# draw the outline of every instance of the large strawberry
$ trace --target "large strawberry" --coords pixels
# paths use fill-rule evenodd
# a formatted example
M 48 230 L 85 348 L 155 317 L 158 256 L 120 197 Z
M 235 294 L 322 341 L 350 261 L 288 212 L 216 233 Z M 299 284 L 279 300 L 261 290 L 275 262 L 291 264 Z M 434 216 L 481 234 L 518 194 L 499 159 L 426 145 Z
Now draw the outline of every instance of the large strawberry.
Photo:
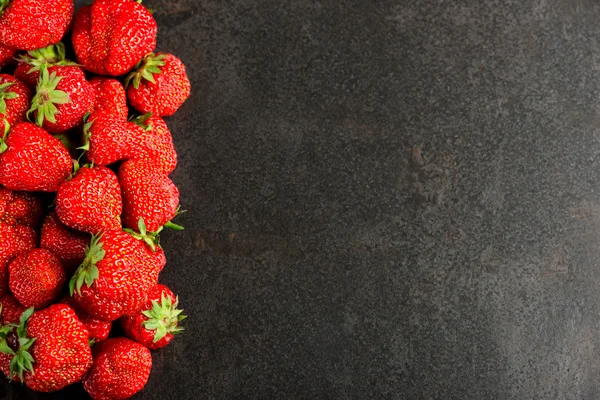
M 69 306 L 62 304 L 55 304 L 41 311 L 33 312 L 33 308 L 27 309 L 21 316 L 18 327 L 13 330 L 11 326 L 4 326 L 0 335 L 0 369 L 8 376 L 15 380 L 22 381 L 32 390 L 43 392 L 50 392 L 58 390 L 79 381 L 90 368 L 93 362 L 91 351 L 88 342 L 88 332 L 84 325 L 80 322 L 75 313 Z
M 126 92 L 122 84 L 117 79 L 96 77 L 90 80 L 90 83 L 95 90 L 95 110 L 105 110 L 115 115 L 124 120 L 126 120 L 129 112 L 127 104 L 127 97 Z
M 85 257 L 85 250 L 90 240 L 90 235 L 70 228 L 64 225 L 54 211 L 47 215 L 42 227 L 40 238 L 40 247 L 51 251 L 58 256 L 67 272 L 73 272 L 83 261 Z
M 56 201 L 56 212 L 61 222 L 71 228 L 81 231 L 96 234 L 102 231 L 121 228 L 122 198 L 117 176 L 110 169 L 100 166 L 92 167 L 84 166 L 77 171 L 72 179 L 64 182 L 58 189 Z
M 141 114 L 150 113 L 159 116 L 172 116 L 190 96 L 191 85 L 186 73 L 185 67 L 180 59 L 171 54 L 161 53 L 150 53 L 136 66 L 136 70 L 127 77 L 126 82 L 128 89 L 127 94 L 132 106 Z
M 1 321 L 3 325 L 10 324 L 18 324 L 21 314 L 26 310 L 26 306 L 24 308 L 12 294 L 7 294 L 0 298 Z
M 8 293 L 8 266 L 11 261 L 20 254 L 34 248 L 37 242 L 37 233 L 33 228 L 21 225 L 14 226 L 0 223 L 0 297 Z
M 170 289 L 164 285 L 158 284 L 150 290 L 147 301 L 139 312 L 131 316 L 126 316 L 121 319 L 121 324 L 127 336 L 151 349 L 156 349 L 164 347 L 173 339 L 174 335 L 182 332 L 183 328 L 178 323 L 186 318 L 178 308 L 178 299 Z
M 30 51 L 18 58 L 19 61 L 14 73 L 15 77 L 32 89 L 36 88 L 40 75 L 40 71 L 43 67 L 48 68 L 54 66 L 77 66 L 74 62 L 66 59 L 65 45 L 60 41 L 59 43 L 43 48 Z
M 148 161 L 131 160 L 122 164 L 119 170 L 119 181 L 121 186 L 123 201 L 123 225 L 128 228 L 136 230 L 141 217 L 144 221 L 147 231 L 156 232 L 165 225 L 180 230 L 180 226 L 169 222 L 177 215 L 179 203 L 179 192 L 177 188 L 167 175 L 155 170 L 153 164 Z
M 92 367 L 84 377 L 82 382 L 85 389 L 93 400 L 116 400 L 127 399 L 142 390 L 148 380 L 152 365 L 152 357 L 150 352 L 146 347 L 127 338 L 120 337 L 109 339 L 93 348 L 94 361 Z
M 27 192 L 16 192 L 0 187 L 0 222 L 11 225 L 24 225 L 36 228 L 39 224 L 43 215 L 42 206 L 40 199 L 32 194 Z
M 24 84 L 11 75 L 5 74 L 0 74 L 0 121 L 3 127 L 7 121 L 10 127 L 11 126 L 26 120 L 26 116 L 32 96 L 30 89 Z
M 133 0 L 96 0 L 89 6 L 82 7 L 76 16 L 73 28 L 73 45 L 79 62 L 88 71 L 102 75 L 118 76 L 129 72 L 139 61 L 145 55 L 153 51 L 156 45 L 157 25 L 152 15 L 144 6 Z
M 0 140 L 0 180 L 0 184 L 12 190 L 56 192 L 60 184 L 72 173 L 72 162 L 68 151 L 59 140 L 53 137 L 44 130 L 31 123 L 23 122 L 14 126 L 6 138 Z
M 159 262 L 159 256 L 165 254 L 160 247 L 156 247 L 154 252 L 146 242 L 120 230 L 108 230 L 100 236 L 95 236 L 90 243 L 85 260 L 76 272 L 70 282 L 70 290 L 78 305 L 92 316 L 109 321 L 115 320 L 124 315 L 131 315 L 140 309 L 146 300 L 149 290 L 158 283 L 158 276 L 162 266 Z
M 64 35 L 71 21 L 74 11 L 74 0 L 1 0 L 0 5 L 0 43 L 21 50 L 32 50 L 42 48 L 60 41 Z
M 88 331 L 90 339 L 97 343 L 106 340 L 110 333 L 112 326 L 112 322 L 99 319 L 91 316 L 80 308 L 75 301 L 73 297 L 65 295 L 59 302 L 70 306 L 75 312 L 80 321 L 85 325 Z
M 42 67 L 36 90 L 36 94 L 33 98 L 28 114 L 34 113 L 36 125 L 44 127 L 50 133 L 62 133 L 82 125 L 84 116 L 93 110 L 95 99 L 95 91 L 87 80 L 83 71 L 80 67 L 72 66 L 55 66 L 48 68 Z

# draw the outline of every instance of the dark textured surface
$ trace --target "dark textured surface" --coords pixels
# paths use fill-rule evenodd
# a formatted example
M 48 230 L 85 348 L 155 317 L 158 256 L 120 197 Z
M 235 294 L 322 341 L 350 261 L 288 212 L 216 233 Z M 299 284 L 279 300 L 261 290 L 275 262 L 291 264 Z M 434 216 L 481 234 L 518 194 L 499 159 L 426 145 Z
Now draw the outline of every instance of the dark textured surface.
M 600 85 L 599 6 L 594 0 L 474 1 L 260 1 L 147 0 L 159 23 L 159 48 L 179 55 L 187 65 L 194 88 L 193 97 L 170 122 L 182 163 L 172 177 L 182 190 L 184 232 L 164 234 L 163 241 L 169 263 L 161 279 L 178 293 L 189 317 L 186 333 L 153 357 L 155 364 L 148 387 L 135 399 L 599 399 L 600 227 Z M 0 389 L 0 398 L 36 398 L 28 392 L 9 385 Z M 63 393 L 39 398 L 68 398 Z

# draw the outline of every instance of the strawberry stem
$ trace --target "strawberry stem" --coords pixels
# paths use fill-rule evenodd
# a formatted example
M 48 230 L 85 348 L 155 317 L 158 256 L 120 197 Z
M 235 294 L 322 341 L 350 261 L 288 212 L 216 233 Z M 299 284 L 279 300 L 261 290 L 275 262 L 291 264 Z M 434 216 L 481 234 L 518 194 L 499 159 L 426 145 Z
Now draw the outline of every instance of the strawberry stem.
M 163 229 L 163 227 L 159 228 L 157 232 L 148 232 L 144 221 L 141 216 L 138 222 L 138 232 L 128 228 L 123 230 L 137 239 L 144 241 L 155 253 L 156 249 L 156 245 L 160 247 L 159 240 L 159 234 Z
M 66 104 L 71 102 L 69 95 L 64 91 L 56 89 L 58 84 L 65 77 L 61 76 L 57 76 L 56 72 L 49 73 L 47 67 L 43 66 L 41 69 L 40 79 L 36 89 L 37 92 L 32 101 L 31 107 L 27 113 L 28 119 L 31 113 L 35 112 L 35 124 L 41 127 L 46 120 L 52 123 L 56 123 L 55 116 L 59 111 L 56 105 Z
M 70 295 L 73 296 L 74 292 L 81 294 L 81 288 L 84 283 L 90 288 L 99 276 L 99 271 L 96 264 L 100 261 L 103 260 L 106 254 L 101 241 L 101 235 L 93 235 L 90 244 L 86 248 L 86 257 L 74 274 L 69 283 L 69 287 Z
M 177 308 L 179 303 L 178 298 L 177 297 L 174 304 L 171 298 L 162 293 L 160 303 L 154 299 L 152 302 L 152 308 L 141 313 L 149 319 L 142 323 L 145 329 L 152 331 L 153 329 L 155 333 L 153 341 L 155 343 L 163 338 L 168 334 L 180 334 L 185 329 L 177 324 L 187 318 L 187 316 L 180 314 L 184 311 Z
M 20 319 L 19 324 L 9 324 L 5 325 L 0 328 L 0 352 L 4 353 L 12 356 L 10 363 L 10 379 L 12 380 L 16 374 L 22 382 L 24 372 L 34 373 L 33 364 L 35 362 L 29 350 L 37 338 L 27 338 L 27 323 L 34 311 L 33 306 L 22 313 Z
M 166 58 L 166 54 L 161 54 L 157 55 L 154 53 L 149 53 L 137 64 L 133 72 L 126 77 L 125 81 L 125 85 L 127 88 L 131 82 L 134 88 L 138 89 L 143 79 L 155 84 L 154 75 L 162 73 L 161 67 L 165 66 L 167 63 L 163 60 Z

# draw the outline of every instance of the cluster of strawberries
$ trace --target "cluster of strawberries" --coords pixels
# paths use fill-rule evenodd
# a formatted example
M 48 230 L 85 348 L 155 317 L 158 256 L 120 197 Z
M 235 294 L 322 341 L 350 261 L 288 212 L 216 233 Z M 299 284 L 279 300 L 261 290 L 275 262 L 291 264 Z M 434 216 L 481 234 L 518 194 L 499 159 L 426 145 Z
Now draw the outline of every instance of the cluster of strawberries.
M 181 60 L 170 54 L 155 53 L 157 25 L 150 11 L 137 0 L 96 0 L 75 13 L 73 0 L 0 0 L 0 66 L 15 72 L 0 75 L 0 369 L 7 377 L 37 391 L 51 392 L 80 381 L 93 399 L 127 399 L 142 389 L 148 380 L 152 362 L 150 350 L 166 346 L 181 329 L 177 297 L 157 280 L 167 261 L 158 241 L 162 228 L 183 229 L 170 221 L 179 213 L 179 191 L 168 176 L 178 164 L 172 137 L 163 117 L 173 115 L 190 95 L 190 83 Z M 67 58 L 68 49 L 61 41 L 70 28 L 74 63 Z

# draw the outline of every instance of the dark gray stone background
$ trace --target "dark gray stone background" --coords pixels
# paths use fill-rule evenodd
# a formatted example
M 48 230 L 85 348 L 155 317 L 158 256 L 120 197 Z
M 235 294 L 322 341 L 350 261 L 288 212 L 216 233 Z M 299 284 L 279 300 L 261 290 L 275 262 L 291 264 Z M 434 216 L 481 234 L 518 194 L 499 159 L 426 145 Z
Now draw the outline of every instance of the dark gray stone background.
M 194 94 L 177 115 L 168 120 L 182 161 L 173 178 L 181 190 L 181 203 L 189 211 L 178 219 L 187 230 L 162 236 L 169 262 L 161 280 L 177 292 L 189 318 L 186 332 L 165 349 L 153 353 L 154 367 L 147 388 L 135 399 L 600 399 L 600 263 L 600 4 L 591 0 L 474 1 L 276 0 L 147 0 L 159 23 L 159 50 L 174 52 L 187 64 Z M 81 399 L 78 386 L 60 394 L 38 396 L 15 385 L 0 387 L 0 399 Z

